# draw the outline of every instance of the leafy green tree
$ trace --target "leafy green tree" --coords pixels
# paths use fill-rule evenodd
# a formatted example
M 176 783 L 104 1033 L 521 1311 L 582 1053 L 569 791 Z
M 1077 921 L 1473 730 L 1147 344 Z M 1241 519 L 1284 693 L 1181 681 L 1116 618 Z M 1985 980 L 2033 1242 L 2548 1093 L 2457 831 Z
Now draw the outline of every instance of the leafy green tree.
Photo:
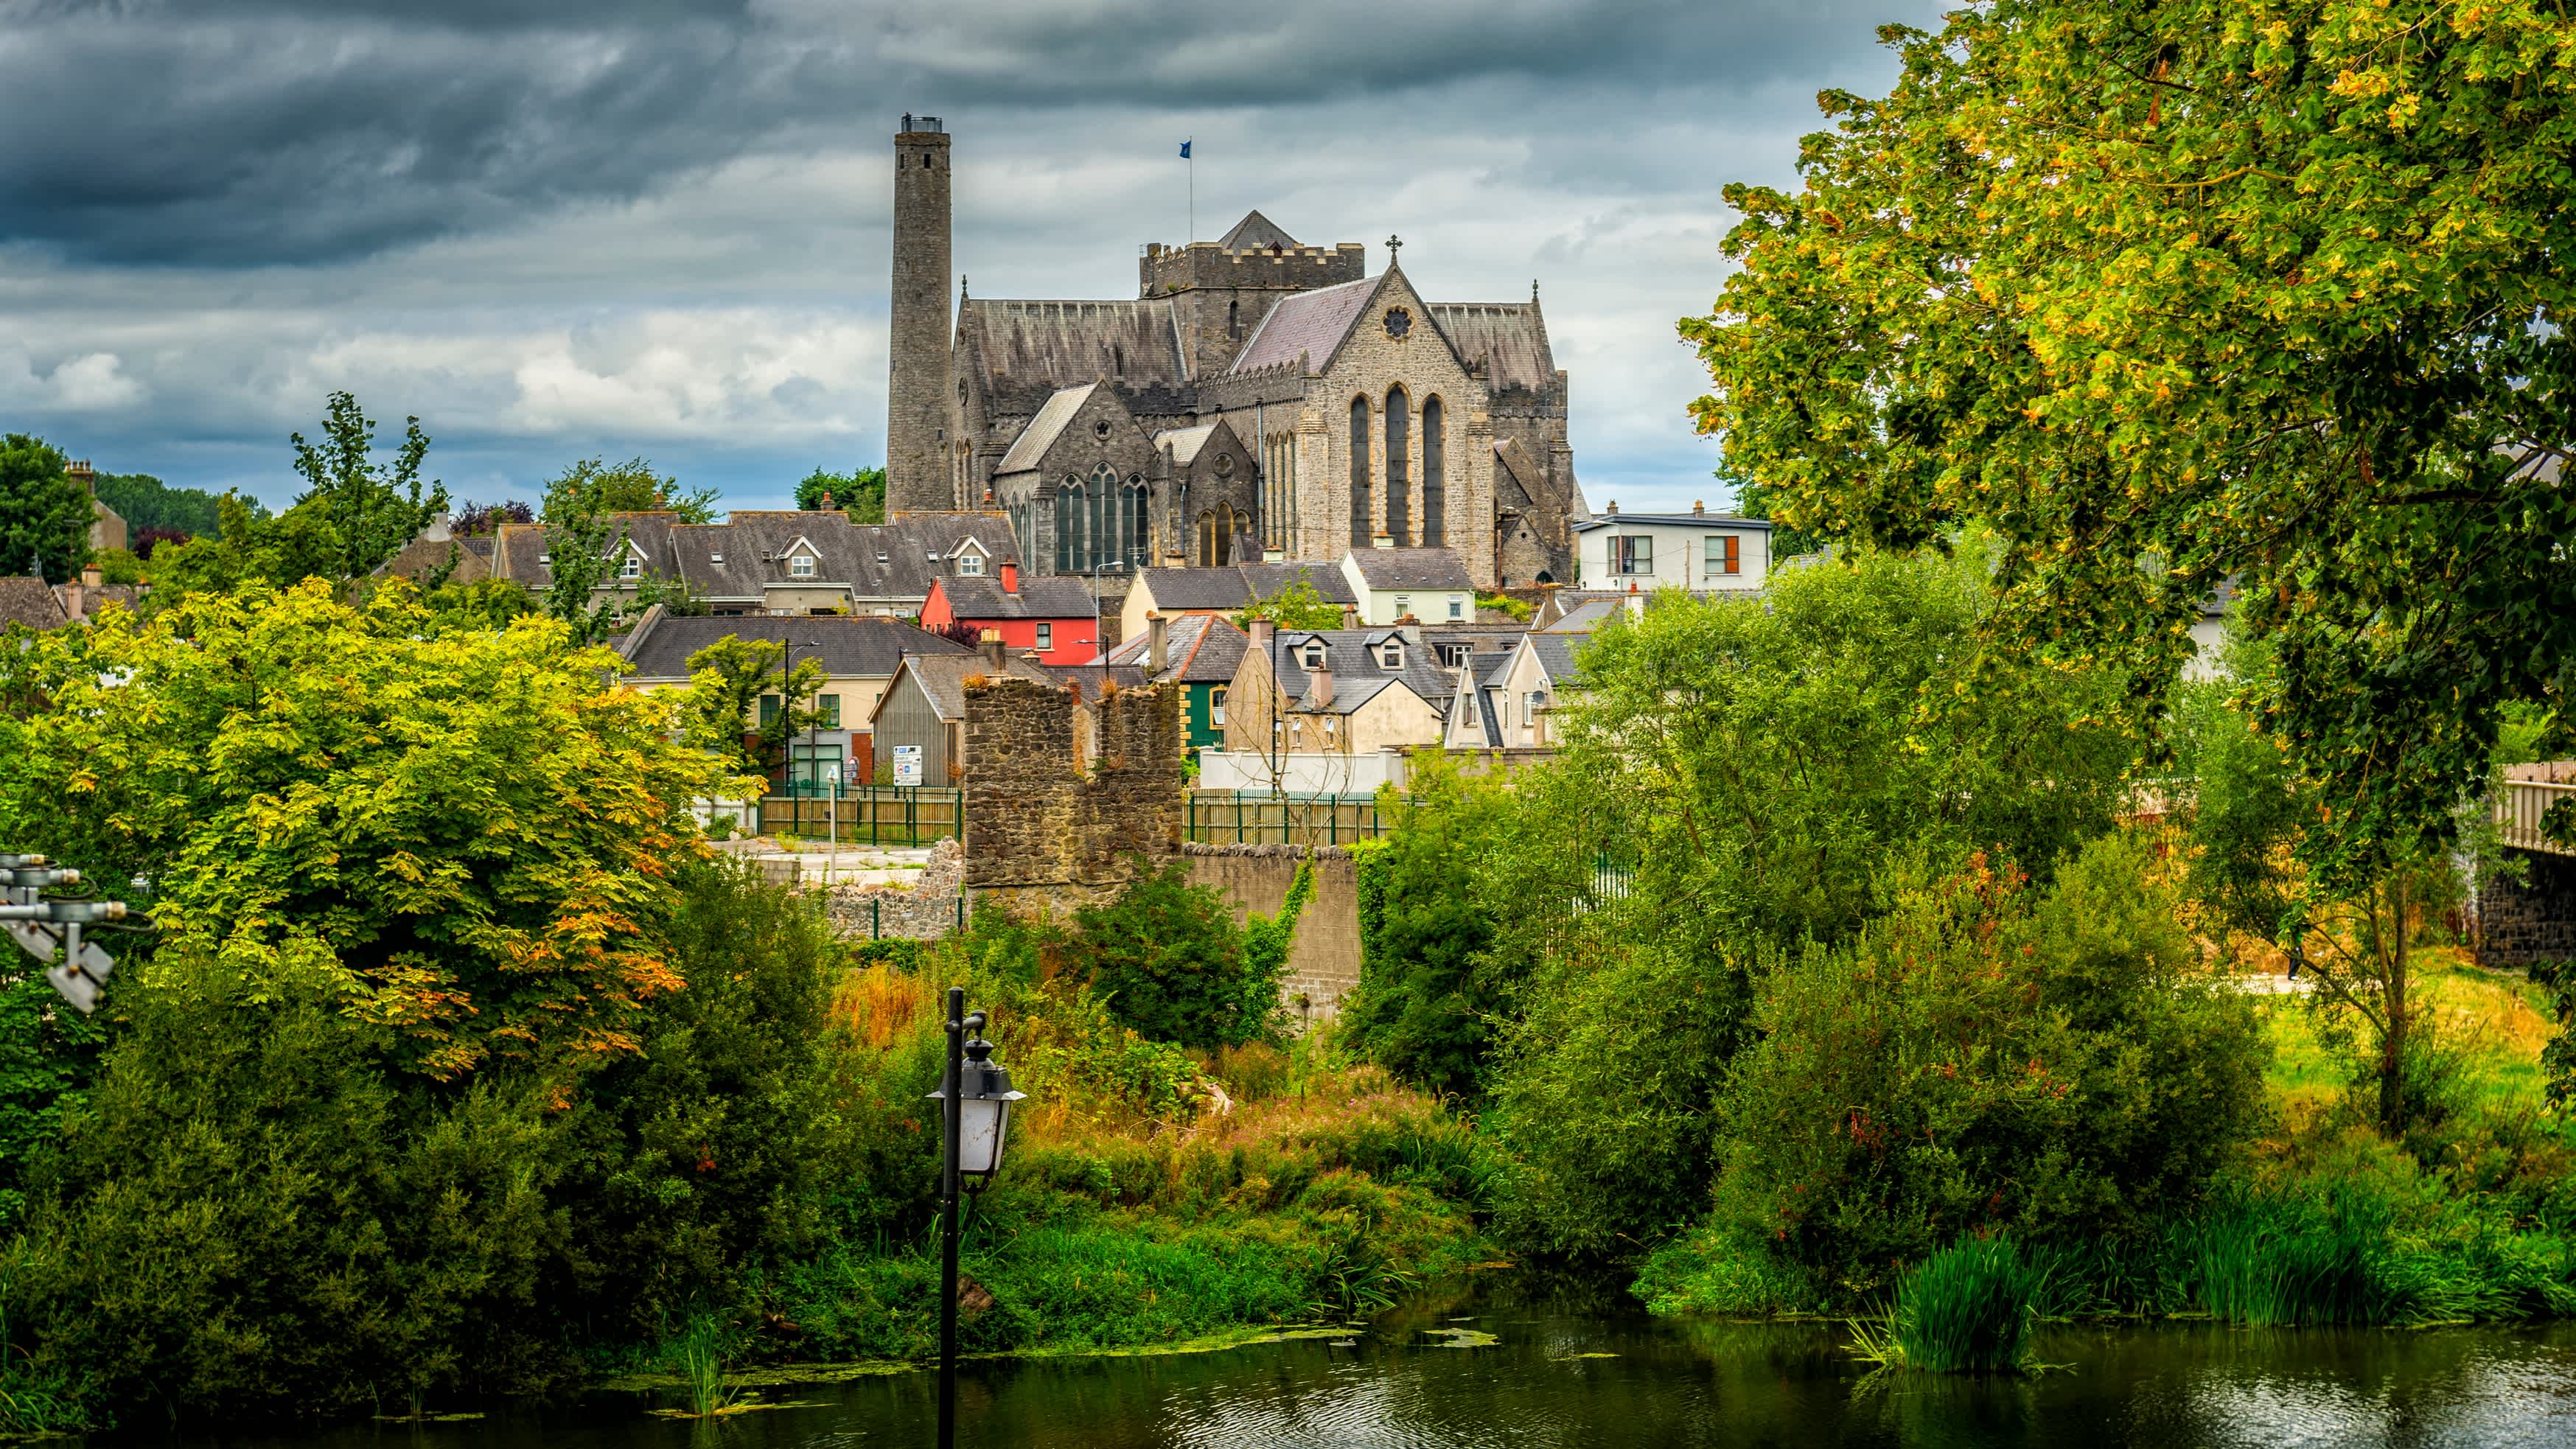
M 154 475 L 99 473 L 92 479 L 95 496 L 122 517 L 135 533 L 148 529 L 172 530 L 192 537 L 215 532 L 219 526 L 217 507 L 220 496 L 201 489 L 172 487 Z M 253 504 L 256 517 L 265 519 L 268 510 Z
M 0 438 L 0 575 L 37 575 L 54 584 L 74 579 L 88 555 L 87 536 L 94 515 L 88 490 L 66 474 L 64 455 L 30 435 L 10 434 Z
M 1248 631 L 1255 620 L 1268 619 L 1281 629 L 1324 630 L 1341 628 L 1344 618 L 1342 606 L 1323 599 L 1306 578 L 1300 576 L 1268 595 L 1253 600 L 1230 617 L 1237 627 Z
M 1737 1060 L 1720 1103 L 1718 1218 L 1748 1248 L 1769 1247 L 1863 1291 L 1963 1233 L 2008 1231 L 2031 1240 L 2084 1241 L 2139 1233 L 2195 1205 L 2218 1170 L 2263 1122 L 2268 1044 L 2248 999 L 2205 976 L 2170 891 L 2153 884 L 2153 844 L 2112 835 L 2093 842 L 2044 895 L 2027 890 L 2011 868 L 1978 855 L 1955 873 L 1903 889 L 1892 911 L 1843 948 L 1807 947 L 1763 977 L 1758 1044 Z
M 605 512 L 673 512 L 683 524 L 707 524 L 715 521 L 718 490 L 710 486 L 693 492 L 682 492 L 675 478 L 657 473 L 647 459 L 636 457 L 613 465 L 596 458 L 579 461 L 548 486 L 550 507 L 555 493 L 567 488 L 580 490 L 592 507 Z
M 473 1072 L 493 1058 L 545 1060 L 631 1050 L 635 1019 L 649 1001 L 680 986 L 653 931 L 676 905 L 667 862 L 694 848 L 690 803 L 720 783 L 713 760 L 675 740 L 667 703 L 617 686 L 612 654 L 572 649 L 561 625 L 531 618 L 499 631 L 445 629 L 407 581 L 388 580 L 359 605 L 339 603 L 319 580 L 281 593 L 194 594 L 148 619 L 113 611 L 88 630 L 51 633 L 0 660 L 0 698 L 41 701 L 43 707 L 0 717 L 0 834 L 107 879 L 148 878 L 150 914 L 167 940 L 273 942 L 308 936 L 325 944 L 353 982 L 353 1009 L 389 1027 L 418 1072 L 447 1079 Z
M 1483 1095 L 1488 1056 L 1500 1031 L 1511 984 L 1489 955 L 1497 934 L 1497 907 L 1478 886 L 1488 852 L 1508 848 L 1518 804 L 1498 782 L 1472 779 L 1434 756 L 1415 771 L 1406 796 L 1385 801 L 1387 833 L 1357 853 L 1362 959 L 1360 987 L 1342 1003 L 1339 1030 L 1354 1049 L 1411 1083 L 1445 1096 L 1472 1101 Z
M 2574 80 L 2560 62 L 2576 26 L 2556 3 L 2346 5 L 2315 0 L 2008 0 L 1952 11 L 1941 34 L 1889 27 L 1904 73 L 1884 100 L 1827 91 L 1834 128 L 1807 138 L 1799 191 L 1729 187 L 1744 218 L 1725 245 L 1738 263 L 1712 316 L 1684 322 L 1717 386 L 1695 409 L 1741 470 L 1778 490 L 1782 518 L 1829 534 L 1910 547 L 1983 519 L 2004 543 L 1994 582 L 2016 634 L 2053 657 L 2116 662 L 2139 714 L 2161 707 L 2201 599 L 2234 576 L 2249 635 L 2272 646 L 2279 673 L 2247 704 L 2321 795 L 2299 849 L 2337 889 L 2364 891 L 2395 862 L 2438 856 L 2458 832 L 2457 802 L 2481 790 L 2505 705 L 2526 701 L 2550 712 L 2552 754 L 2572 742 L 2564 661 L 2576 655 L 2576 577 L 2564 565 L 2576 504 L 2559 471 L 2576 403 L 2576 334 L 2565 315 L 2576 259 L 2559 234 L 2576 196 Z
M 487 578 L 470 583 L 445 582 L 422 593 L 421 602 L 448 629 L 504 629 L 514 621 L 537 612 L 537 603 L 525 587 L 509 579 Z
M 879 467 L 856 469 L 848 473 L 834 473 L 819 467 L 798 484 L 795 493 L 798 509 L 818 510 L 827 506 L 847 513 L 854 524 L 877 524 L 885 521 L 886 471 Z
M 1276 1004 L 1276 981 L 1264 983 L 1268 995 L 1251 988 L 1243 968 L 1243 937 L 1225 897 L 1212 888 L 1192 883 L 1185 868 L 1176 862 L 1131 881 L 1111 903 L 1077 911 L 1071 961 L 1104 998 L 1112 1018 L 1150 1039 L 1206 1048 L 1249 1041 L 1264 1035 Z
M 343 552 L 338 535 L 321 509 L 298 507 L 271 519 L 252 501 L 229 492 L 217 501 L 218 530 L 156 549 L 149 570 L 157 601 L 167 602 L 190 593 L 229 593 L 252 587 L 287 587 L 312 577 L 337 582 Z
M 546 529 L 549 584 L 543 596 L 544 612 L 571 628 L 579 642 L 592 643 L 608 634 L 620 615 L 618 599 L 597 596 L 616 579 L 629 532 L 613 514 L 639 510 L 618 508 L 648 482 L 657 489 L 660 481 L 636 464 L 610 469 L 594 459 L 579 461 L 549 483 L 539 519 Z
M 692 678 L 682 708 L 685 736 L 694 747 L 712 753 L 737 773 L 770 774 L 782 768 L 790 759 L 789 747 L 796 737 L 820 726 L 823 715 L 814 700 L 829 677 L 821 660 L 808 656 L 787 670 L 783 642 L 743 639 L 730 633 L 690 655 L 686 662 Z M 778 701 L 774 709 L 761 709 L 764 698 Z
M 1781 501 L 1778 489 L 1755 478 L 1738 473 L 1730 465 L 1722 463 L 1712 474 L 1716 480 L 1729 486 L 1733 496 L 1733 509 L 1740 516 L 1773 522 L 1774 526 L 1769 542 L 1770 556 L 1776 566 L 1780 561 L 1817 552 L 1825 545 L 1822 537 L 1778 517 Z
M 327 523 L 337 544 L 330 576 L 344 581 L 366 575 L 399 552 L 444 512 L 448 499 L 444 485 L 433 480 L 425 494 L 418 476 L 430 442 L 414 417 L 406 419 L 406 438 L 388 468 L 374 458 L 374 423 L 366 417 L 351 394 L 337 390 L 329 396 L 321 444 L 310 444 L 301 433 L 291 435 L 296 471 L 308 484 L 295 506 L 311 508 Z

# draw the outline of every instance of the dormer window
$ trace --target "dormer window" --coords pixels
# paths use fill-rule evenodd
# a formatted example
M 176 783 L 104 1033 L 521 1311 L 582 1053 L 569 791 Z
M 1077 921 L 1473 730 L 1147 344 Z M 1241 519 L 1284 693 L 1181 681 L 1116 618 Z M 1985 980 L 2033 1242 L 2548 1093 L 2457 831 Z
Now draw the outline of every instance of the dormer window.
M 1303 668 L 1318 669 L 1325 667 L 1327 655 L 1326 645 L 1320 640 L 1310 640 L 1303 646 L 1302 657 Z
M 551 553 L 541 553 L 538 560 L 541 565 L 550 565 L 551 561 Z
M 642 563 L 640 559 L 630 554 L 623 562 L 620 569 L 620 578 L 630 580 L 640 577 L 642 570 Z
M 966 551 L 957 556 L 957 572 L 962 576 L 981 576 L 984 571 L 984 561 L 981 555 Z
M 792 576 L 799 578 L 811 578 L 815 571 L 815 559 L 810 555 L 800 553 L 791 557 L 789 561 L 789 570 Z
M 1401 643 L 1390 639 L 1381 647 L 1380 660 L 1383 669 L 1396 670 L 1403 668 L 1403 652 Z

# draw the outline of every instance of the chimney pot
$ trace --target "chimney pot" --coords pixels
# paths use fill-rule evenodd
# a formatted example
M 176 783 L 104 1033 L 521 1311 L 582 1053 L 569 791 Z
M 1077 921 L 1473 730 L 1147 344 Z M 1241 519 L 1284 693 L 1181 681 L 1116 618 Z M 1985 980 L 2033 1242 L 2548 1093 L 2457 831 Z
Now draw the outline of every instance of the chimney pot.
M 1705 511 L 1704 500 L 1694 500 L 1692 511 L 1694 515 L 1704 515 Z
M 1309 670 L 1309 687 L 1307 693 L 1308 703 L 1317 706 L 1330 706 L 1334 696 L 1334 678 L 1328 661 L 1326 664 Z
M 1341 627 L 1347 630 L 1359 627 L 1357 604 L 1344 604 L 1342 608 L 1342 623 Z
M 95 565 L 83 567 L 80 576 L 80 582 L 86 588 L 97 588 L 103 586 L 103 570 Z
M 1606 505 L 1606 515 L 1615 517 L 1619 511 L 1615 500 L 1609 500 Z

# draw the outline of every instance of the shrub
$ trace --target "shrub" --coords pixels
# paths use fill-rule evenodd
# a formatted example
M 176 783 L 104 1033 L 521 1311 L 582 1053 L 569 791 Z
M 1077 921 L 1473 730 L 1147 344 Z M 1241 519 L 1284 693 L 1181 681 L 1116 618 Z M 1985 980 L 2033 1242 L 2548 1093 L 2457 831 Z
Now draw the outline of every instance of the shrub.
M 1404 1080 L 1441 1095 L 1466 1099 L 1480 1098 L 1509 985 L 1488 958 L 1497 925 L 1475 885 L 1481 855 L 1507 847 L 1511 803 L 1498 784 L 1466 778 L 1434 761 L 1424 761 L 1409 798 L 1390 804 L 1388 834 L 1356 854 L 1362 934 L 1362 972 L 1358 989 L 1340 1004 L 1341 1040 Z
M 2022 1370 L 2030 1365 L 2030 1331 L 2046 1278 L 2008 1235 L 1965 1238 L 1932 1255 L 1903 1279 L 1882 1338 L 1863 1337 L 1866 1354 L 1889 1366 L 1939 1373 L 1978 1373 Z
M 1131 882 L 1110 905 L 1079 910 L 1068 954 L 1117 1020 L 1149 1038 L 1203 1048 L 1241 1044 L 1274 1035 L 1278 980 L 1310 877 L 1302 865 L 1278 918 L 1255 921 L 1249 940 L 1220 891 L 1190 882 L 1185 866 L 1175 862 Z
M 1718 1199 L 1721 1218 L 1741 1231 L 1774 1240 L 1792 1256 L 1861 1284 L 1966 1233 L 2012 1232 L 2035 1241 L 2128 1234 L 2195 1205 L 2215 1173 L 2262 1121 L 2261 1075 L 2268 1053 L 2248 1001 L 2197 976 L 2195 951 L 2175 923 L 2172 894 L 2147 879 L 2152 861 L 2143 843 L 2111 836 L 2090 847 L 2035 901 L 2011 872 L 1978 860 L 1948 879 L 1902 892 L 1893 911 L 1848 949 L 1811 949 L 1766 976 L 1756 1016 L 1764 1036 L 1738 1060 L 1720 1107 L 1726 1148 Z

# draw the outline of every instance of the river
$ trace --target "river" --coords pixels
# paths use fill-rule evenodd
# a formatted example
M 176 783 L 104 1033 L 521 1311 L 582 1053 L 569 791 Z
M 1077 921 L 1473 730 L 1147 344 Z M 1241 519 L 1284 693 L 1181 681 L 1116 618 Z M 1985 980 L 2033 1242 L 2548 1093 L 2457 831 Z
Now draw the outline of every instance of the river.
M 961 1385 L 961 1446 L 976 1449 L 1467 1449 L 1471 1446 L 1842 1446 L 2225 1449 L 2235 1446 L 2576 1446 L 2576 1324 L 2510 1329 L 2236 1331 L 2196 1324 L 2055 1327 L 2043 1339 L 2043 1357 L 2067 1367 L 2030 1379 L 1947 1380 L 1867 1373 L 1831 1325 L 1674 1323 L 1646 1318 L 1615 1297 L 1537 1289 L 1504 1279 L 1416 1302 L 1357 1331 L 1190 1354 L 970 1362 Z M 646 1397 L 608 1394 L 464 1422 L 391 1425 L 210 1441 L 250 1449 L 776 1449 L 869 1449 L 930 1443 L 935 1376 L 907 1373 L 761 1391 L 803 1405 L 689 1423 L 648 1416 Z

